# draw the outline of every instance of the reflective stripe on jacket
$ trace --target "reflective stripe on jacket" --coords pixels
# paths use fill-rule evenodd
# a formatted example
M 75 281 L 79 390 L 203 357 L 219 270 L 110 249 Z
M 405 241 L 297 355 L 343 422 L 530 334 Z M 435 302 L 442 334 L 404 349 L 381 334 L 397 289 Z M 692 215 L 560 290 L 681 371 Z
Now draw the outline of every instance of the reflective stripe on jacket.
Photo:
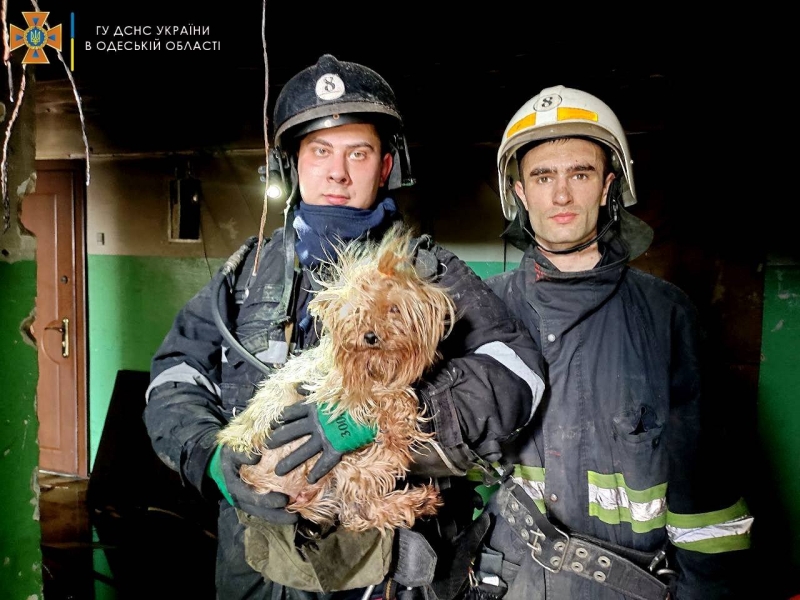
M 680 570 L 677 598 L 729 598 L 748 552 L 734 552 L 749 548 L 752 519 L 728 471 L 735 465 L 718 439 L 712 442 L 714 399 L 704 391 L 702 341 L 695 308 L 681 290 L 665 281 L 627 266 L 627 250 L 614 238 L 604 248 L 604 256 L 597 268 L 581 273 L 561 273 L 533 247 L 525 253 L 519 269 L 490 279 L 489 283 L 540 343 L 547 370 L 546 391 L 530 433 L 513 440 L 507 449 L 515 466 L 514 477 L 554 522 L 574 531 L 640 551 L 655 552 L 671 540 L 671 566 Z M 548 573 L 532 562 L 521 571 L 507 598 L 517 600 L 516 590 L 536 599 L 619 598 L 625 597 L 582 578 Z M 530 552 L 502 522 L 493 529 L 489 546 L 504 553 L 506 561 L 521 566 Z

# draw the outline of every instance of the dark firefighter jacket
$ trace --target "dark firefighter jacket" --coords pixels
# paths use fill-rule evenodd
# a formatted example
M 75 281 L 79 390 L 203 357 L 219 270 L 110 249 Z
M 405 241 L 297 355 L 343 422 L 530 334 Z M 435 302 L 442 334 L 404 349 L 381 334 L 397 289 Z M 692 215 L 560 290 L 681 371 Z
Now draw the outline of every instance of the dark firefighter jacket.
M 714 437 L 723 407 L 714 408 L 713 389 L 703 380 L 701 332 L 696 311 L 687 296 L 676 286 L 627 265 L 628 252 L 617 237 L 602 245 L 603 257 L 597 267 L 585 272 L 560 272 L 533 246 L 526 251 L 518 269 L 487 280 L 514 315 L 523 322 L 540 345 L 546 366 L 546 392 L 531 427 L 509 444 L 508 455 L 515 465 L 513 475 L 554 525 L 640 551 L 655 552 L 669 542 L 669 565 L 680 573 L 674 595 L 678 600 L 734 598 L 733 579 L 746 571 L 752 517 L 737 490 L 735 465 Z M 533 562 L 529 548 L 497 514 L 487 545 L 503 554 L 507 600 L 620 599 L 626 597 L 599 583 L 569 573 L 568 567 L 554 575 Z M 515 579 L 511 574 L 521 565 Z
M 472 451 L 492 461 L 499 457 L 500 444 L 529 422 L 543 392 L 541 356 L 527 333 L 510 318 L 504 305 L 462 261 L 441 246 L 431 244 L 426 256 L 438 281 L 448 288 L 460 315 L 453 333 L 439 346 L 445 358 L 436 374 L 420 387 L 420 396 L 428 405 L 437 439 L 431 475 L 462 475 L 470 465 Z M 219 498 L 213 483 L 205 475 L 207 464 L 216 445 L 215 436 L 237 411 L 244 409 L 263 375 L 228 346 L 212 319 L 213 286 L 219 274 L 183 307 L 152 361 L 151 379 L 144 416 L 149 435 L 158 457 L 179 473 L 183 481 L 208 497 Z M 276 230 L 263 248 L 257 274 L 245 292 L 247 274 L 251 272 L 255 253 L 251 251 L 237 275 L 234 293 L 220 310 L 241 344 L 263 362 L 277 369 L 291 354 L 285 337 L 286 311 L 280 309 L 286 270 L 283 230 Z M 263 586 L 259 575 L 236 557 L 242 534 L 231 506 L 221 501 L 217 584 L 225 599 L 270 597 L 267 590 L 257 594 L 244 590 L 248 585 Z M 313 326 L 294 324 L 296 352 L 317 343 Z M 310 288 L 306 271 L 295 278 L 290 314 L 294 319 L 297 305 L 303 305 L 303 291 Z

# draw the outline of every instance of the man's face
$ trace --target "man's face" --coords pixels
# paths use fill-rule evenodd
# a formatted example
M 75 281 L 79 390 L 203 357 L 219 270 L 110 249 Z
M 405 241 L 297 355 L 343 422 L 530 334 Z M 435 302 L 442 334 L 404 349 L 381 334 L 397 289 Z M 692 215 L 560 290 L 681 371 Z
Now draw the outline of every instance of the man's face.
M 599 208 L 606 203 L 606 194 L 615 174 L 609 173 L 604 179 L 603 174 L 604 157 L 602 150 L 597 144 L 584 139 L 568 138 L 544 142 L 528 151 L 523 158 L 520 168 L 522 180 L 515 183 L 515 191 L 527 209 L 536 240 L 546 249 L 555 250 L 569 249 L 596 236 Z
M 300 194 L 304 202 L 311 205 L 345 206 L 363 209 L 369 208 L 374 204 L 379 188 L 386 182 L 392 167 L 392 157 L 390 153 L 381 154 L 381 144 L 376 129 L 372 124 L 346 124 L 345 125 L 311 132 L 302 139 L 298 153 L 298 173 Z

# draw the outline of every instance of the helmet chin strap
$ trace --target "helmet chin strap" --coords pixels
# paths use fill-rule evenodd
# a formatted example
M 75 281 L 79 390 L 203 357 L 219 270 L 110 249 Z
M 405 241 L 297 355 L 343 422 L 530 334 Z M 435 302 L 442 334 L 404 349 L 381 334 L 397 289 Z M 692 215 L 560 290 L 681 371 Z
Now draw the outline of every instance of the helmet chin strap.
M 619 180 L 615 179 L 610 186 L 608 194 L 608 199 L 606 204 L 608 212 L 608 219 L 605 224 L 594 237 L 587 241 L 570 248 L 561 250 L 552 250 L 547 248 L 538 242 L 529 226 L 530 221 L 524 226 L 524 230 L 529 234 L 534 242 L 547 253 L 557 255 L 564 255 L 579 252 L 598 242 L 620 218 L 619 211 L 619 203 L 620 193 Z M 518 204 L 521 204 L 518 199 Z M 516 198 L 516 192 L 514 194 Z

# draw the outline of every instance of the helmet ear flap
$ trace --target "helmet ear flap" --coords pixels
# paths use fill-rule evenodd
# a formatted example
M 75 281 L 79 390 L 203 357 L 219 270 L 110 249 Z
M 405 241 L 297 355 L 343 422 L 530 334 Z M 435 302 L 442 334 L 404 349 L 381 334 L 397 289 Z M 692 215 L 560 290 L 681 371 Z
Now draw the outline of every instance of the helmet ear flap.
M 610 186 L 607 195 L 607 205 L 609 217 L 614 224 L 620 221 L 620 208 L 622 200 L 622 181 L 620 177 L 615 177 Z
M 501 233 L 501 238 L 510 243 L 518 249 L 523 251 L 529 246 L 533 239 L 529 225 L 529 216 L 526 208 L 517 194 L 513 186 L 510 186 L 509 192 L 513 198 L 517 208 L 515 217 L 510 221 L 505 230 Z
M 266 193 L 269 198 L 285 200 L 288 207 L 293 201 L 297 191 L 299 182 L 297 174 L 296 163 L 296 157 L 288 155 L 281 147 L 274 146 L 269 149 L 267 172 L 267 189 Z
M 386 183 L 387 190 L 391 190 L 403 187 L 408 187 L 414 185 L 416 181 L 411 172 L 409 149 L 404 135 L 401 131 L 393 134 L 389 148 L 393 155 L 394 163 L 389 178 Z
M 517 214 L 521 213 L 527 215 L 527 209 L 521 198 L 519 196 L 514 185 L 509 181 L 509 190 L 513 198 L 516 205 L 517 210 Z
M 289 182 L 289 161 L 285 152 L 279 147 L 271 147 L 268 155 L 267 176 L 267 194 L 270 198 L 277 199 L 285 199 L 290 191 Z

